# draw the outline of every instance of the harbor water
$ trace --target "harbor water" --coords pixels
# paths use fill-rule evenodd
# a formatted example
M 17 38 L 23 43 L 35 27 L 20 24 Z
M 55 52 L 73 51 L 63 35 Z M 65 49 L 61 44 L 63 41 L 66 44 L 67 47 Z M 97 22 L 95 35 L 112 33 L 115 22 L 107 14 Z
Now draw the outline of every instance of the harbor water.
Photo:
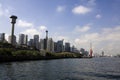
M 30 61 L 16 62 L 12 62 L 0 63 L 0 80 L 120 80 L 120 58 L 110 57 L 102 57 L 100 58 L 93 58 L 89 59 L 85 58 L 84 59 L 80 58 L 72 59 L 64 59 L 46 60 Z

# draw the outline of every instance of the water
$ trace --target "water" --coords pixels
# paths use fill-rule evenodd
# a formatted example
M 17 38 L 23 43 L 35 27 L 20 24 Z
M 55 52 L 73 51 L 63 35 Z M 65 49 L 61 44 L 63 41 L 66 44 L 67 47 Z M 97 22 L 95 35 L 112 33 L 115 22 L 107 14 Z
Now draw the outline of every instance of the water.
M 49 60 L 33 61 L 15 62 L 4 63 L 0 63 L 0 80 L 120 80 L 120 58 L 94 58 L 90 59 L 63 59 Z

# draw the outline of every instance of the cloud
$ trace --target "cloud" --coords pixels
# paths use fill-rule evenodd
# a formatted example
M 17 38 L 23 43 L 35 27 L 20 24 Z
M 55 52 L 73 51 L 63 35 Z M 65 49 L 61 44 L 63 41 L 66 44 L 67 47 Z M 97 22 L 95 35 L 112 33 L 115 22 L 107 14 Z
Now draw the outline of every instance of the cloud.
M 107 33 L 111 33 L 115 32 L 113 33 L 118 32 L 120 31 L 120 26 L 119 25 L 113 28 L 105 28 L 101 29 L 103 30 L 103 33 L 109 34 Z
M 103 35 L 106 35 L 104 39 L 105 40 L 120 41 L 120 34 L 119 36 L 120 32 L 120 26 L 117 26 L 113 28 L 103 28 Z
M 98 41 L 100 36 L 98 33 L 93 33 L 89 34 L 86 34 L 82 35 L 78 38 L 77 38 L 73 41 L 75 41 L 75 43 L 82 45 L 88 44 L 90 41 L 95 40 L 93 41 Z
M 92 6 L 96 5 L 96 2 L 95 1 L 97 0 L 88 0 L 87 6 L 88 4 L 88 6 Z
M 37 29 L 33 28 L 29 28 L 31 29 L 27 29 L 24 31 L 20 33 L 26 34 L 31 37 L 36 34 L 40 35 L 40 33 Z
M 103 17 L 99 14 L 97 14 L 96 17 L 97 19 L 101 19 L 99 18 Z
M 76 43 L 77 48 L 81 48 L 82 47 L 88 50 L 89 50 L 89 45 L 91 41 L 93 43 L 93 47 L 94 53 L 99 53 L 100 54 L 101 53 L 101 49 L 105 51 L 105 54 L 110 55 L 112 54 L 113 55 L 119 54 L 120 50 L 120 49 L 118 49 L 120 46 L 120 34 L 119 36 L 120 32 L 120 26 L 116 26 L 112 28 L 103 28 L 103 30 L 102 31 L 98 33 L 99 32 L 94 33 L 84 34 L 75 39 L 74 38 L 75 45 Z
M 89 41 L 87 40 L 76 38 L 75 41 L 75 43 L 80 44 L 87 43 Z
M 10 13 L 10 10 L 6 8 L 3 8 L 2 4 L 0 4 L 0 16 L 7 16 L 8 17 Z
M 57 6 L 57 7 L 56 11 L 59 12 L 61 12 L 65 10 L 65 6 Z
M 18 20 L 17 25 L 17 26 L 25 28 L 32 27 L 33 27 L 33 23 L 28 22 L 23 20 Z
M 31 38 L 36 34 L 40 36 L 40 37 L 44 37 L 45 32 L 43 31 L 47 30 L 47 27 L 45 26 L 42 26 L 38 27 L 32 27 L 28 28 L 25 30 L 19 33 L 27 34 L 29 36 L 29 40 Z
M 39 27 L 40 31 L 44 31 L 48 29 L 47 28 L 46 26 L 41 26 Z
M 74 30 L 76 32 L 87 32 L 90 28 L 90 26 L 88 25 L 86 25 L 82 27 L 78 26 L 76 26 Z
M 64 42 L 70 42 L 72 40 L 68 37 L 70 36 L 67 36 L 60 34 L 57 32 L 55 32 L 52 36 L 52 37 L 56 43 L 58 40 L 64 40 Z
M 70 41 L 68 40 L 70 39 L 66 36 L 58 36 L 57 39 L 60 40 L 64 40 L 66 42 Z
M 84 14 L 88 13 L 92 11 L 92 9 L 81 5 L 79 6 L 77 6 L 72 9 L 72 12 L 75 14 Z

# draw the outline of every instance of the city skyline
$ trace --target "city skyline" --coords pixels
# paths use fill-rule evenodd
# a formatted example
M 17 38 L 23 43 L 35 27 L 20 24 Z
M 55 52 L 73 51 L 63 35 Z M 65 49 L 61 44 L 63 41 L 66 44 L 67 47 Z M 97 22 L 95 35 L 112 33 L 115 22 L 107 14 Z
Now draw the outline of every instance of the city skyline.
M 49 0 L 34 0 L 36 1 L 30 0 L 23 0 L 21 1 L 17 0 L 13 2 L 9 0 L 1 0 L 0 5 L 0 21 L 1 19 L 0 28 L 0 32 L 2 33 L 6 33 L 6 37 L 10 36 L 11 30 L 11 25 L 9 17 L 12 15 L 14 15 L 18 16 L 15 27 L 15 34 L 18 40 L 18 37 L 20 33 L 27 34 L 29 39 L 32 38 L 33 35 L 38 34 L 39 34 L 40 38 L 45 38 L 45 31 L 49 29 L 49 36 L 53 38 L 55 41 L 63 39 L 66 41 L 64 42 L 69 42 L 73 45 L 75 45 L 78 49 L 83 48 L 87 50 L 89 50 L 89 45 L 91 41 L 93 45 L 93 49 L 94 53 L 101 53 L 101 51 L 102 51 L 106 52 L 104 53 L 110 55 L 119 54 L 120 50 L 119 51 L 120 43 L 120 16 L 119 17 L 120 12 L 119 9 L 120 5 L 120 1 L 118 0 L 111 0 L 107 1 L 101 0 L 70 0 L 69 2 L 66 0 L 56 1 L 58 0 L 47 1 Z
M 19 38 L 17 42 L 16 40 L 16 36 L 14 35 L 12 40 L 10 35 L 8 41 L 5 39 L 5 33 L 0 33 L 0 42 L 3 43 L 8 43 L 14 46 L 14 48 L 24 49 L 31 50 L 37 50 L 41 52 L 42 51 L 47 51 L 52 53 L 67 52 L 80 53 L 80 52 L 74 45 L 72 46 L 69 45 L 72 43 L 66 42 L 63 41 L 65 40 L 58 40 L 57 42 L 53 42 L 55 41 L 51 38 L 49 38 L 48 34 L 48 30 L 46 30 L 46 38 L 43 39 L 38 37 L 40 36 L 35 34 L 32 39 L 28 40 L 28 35 L 23 34 L 19 34 Z M 65 44 L 62 43 L 64 42 Z M 89 57 L 89 54 L 88 55 Z

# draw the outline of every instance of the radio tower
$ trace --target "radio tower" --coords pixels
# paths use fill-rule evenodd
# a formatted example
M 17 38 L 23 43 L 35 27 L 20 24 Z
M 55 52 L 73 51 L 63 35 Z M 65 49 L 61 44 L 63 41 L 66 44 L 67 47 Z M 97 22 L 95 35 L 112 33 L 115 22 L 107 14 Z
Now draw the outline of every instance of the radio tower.
M 46 30 L 46 50 L 45 48 L 46 52 L 48 48 L 48 30 Z
M 90 52 L 89 56 L 92 57 L 93 52 L 92 47 L 92 43 L 90 43 Z
M 9 18 L 11 18 L 12 29 L 11 34 L 11 43 L 13 46 L 14 41 L 13 43 L 14 35 L 14 26 L 16 22 L 17 16 L 13 15 Z

